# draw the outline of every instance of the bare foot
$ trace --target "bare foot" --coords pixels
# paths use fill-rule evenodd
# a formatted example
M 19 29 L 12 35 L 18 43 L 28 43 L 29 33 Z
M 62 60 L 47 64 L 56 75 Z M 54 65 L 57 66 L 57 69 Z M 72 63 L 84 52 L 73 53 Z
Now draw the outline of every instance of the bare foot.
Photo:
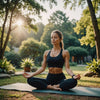
M 53 85 L 54 87 L 59 88 L 59 84 L 55 85 Z
M 47 88 L 49 89 L 62 91 L 63 90 L 56 85 L 48 85 Z

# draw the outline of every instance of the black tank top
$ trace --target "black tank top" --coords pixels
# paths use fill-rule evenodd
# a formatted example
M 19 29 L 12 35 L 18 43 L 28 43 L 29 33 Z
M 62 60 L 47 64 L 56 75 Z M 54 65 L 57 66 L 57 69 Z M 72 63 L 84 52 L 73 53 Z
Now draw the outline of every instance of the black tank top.
M 63 68 L 64 62 L 64 60 L 62 54 L 62 50 L 63 50 L 62 48 L 58 56 L 54 57 L 52 57 L 50 56 L 51 50 L 49 52 L 47 56 L 47 63 L 48 67 L 54 67 Z

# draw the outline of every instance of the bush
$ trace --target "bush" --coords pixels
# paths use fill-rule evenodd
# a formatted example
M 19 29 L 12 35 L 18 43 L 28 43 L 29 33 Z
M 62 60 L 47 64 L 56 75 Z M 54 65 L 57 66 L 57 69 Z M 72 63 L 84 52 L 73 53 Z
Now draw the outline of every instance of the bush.
M 13 65 L 14 67 L 15 65 L 18 69 L 20 66 L 21 58 L 19 54 L 16 53 L 11 51 L 12 52 L 7 52 L 6 51 L 5 56 L 9 62 L 10 61 Z
M 75 62 L 70 62 L 70 64 L 69 62 L 70 66 L 76 66 L 78 64 Z
M 27 57 L 34 59 L 37 57 L 42 56 L 44 52 L 44 51 L 48 49 L 48 47 L 45 43 L 39 42 L 36 40 L 32 38 L 28 38 L 28 39 L 22 42 L 22 44 L 19 49 L 19 52 L 22 58 L 29 58 Z M 41 59 L 38 61 L 41 62 Z
M 13 66 L 10 62 L 11 61 L 6 61 L 8 60 L 4 58 L 3 60 L 0 60 L 0 72 L 3 73 L 1 72 L 5 73 L 9 73 L 11 70 L 14 74 L 15 71 L 15 68 Z
M 67 48 L 70 54 L 70 56 L 77 56 L 75 57 L 79 56 L 78 57 L 84 56 L 83 57 L 88 55 L 88 51 L 85 49 L 81 47 L 76 47 L 72 46 L 68 48 Z
M 94 58 L 92 62 L 91 60 L 91 63 L 87 63 L 88 66 L 86 66 L 87 70 L 88 70 L 97 74 L 100 74 L 100 60 L 96 61 Z

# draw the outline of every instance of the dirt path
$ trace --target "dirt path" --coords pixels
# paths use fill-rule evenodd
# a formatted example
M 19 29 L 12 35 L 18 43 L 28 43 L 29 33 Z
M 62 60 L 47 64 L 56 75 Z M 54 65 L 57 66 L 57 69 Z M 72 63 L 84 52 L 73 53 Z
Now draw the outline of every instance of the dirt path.
M 24 92 L 16 91 L 4 90 L 0 90 L 0 100 L 100 100 L 100 98 L 96 97 L 81 96 L 77 96 L 67 95 L 53 94 L 45 93 L 47 94 L 43 93 L 34 93 Z

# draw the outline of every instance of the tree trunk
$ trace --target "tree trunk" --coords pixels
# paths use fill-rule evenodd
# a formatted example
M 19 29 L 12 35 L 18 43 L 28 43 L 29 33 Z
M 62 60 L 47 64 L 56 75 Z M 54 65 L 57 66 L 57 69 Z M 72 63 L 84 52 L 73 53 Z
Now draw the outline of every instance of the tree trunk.
M 7 0 L 7 2 L 5 10 L 6 12 L 4 22 L 2 28 L 1 34 L 0 47 L 0 59 L 3 59 L 3 54 L 2 56 L 3 50 L 3 41 L 4 35 L 5 25 L 7 21 L 8 13 L 9 9 L 8 11 L 8 5 L 9 1 Z
M 14 7 L 12 10 L 10 18 L 9 27 L 7 34 L 6 41 L 5 39 L 4 46 L 0 47 L 0 59 L 3 59 L 4 53 L 8 42 L 11 31 L 12 20 L 13 14 L 14 11 L 17 5 L 19 0 L 16 0 Z M 4 31 L 4 26 L 3 29 Z M 5 21 L 4 23 L 6 23 Z M 6 11 L 6 13 L 7 13 L 7 12 Z M 6 18 L 6 17 L 5 16 L 5 18 Z M 6 21 L 7 21 L 7 20 L 6 19 Z M 3 33 L 4 35 L 4 32 Z M 0 46 L 1 46 L 1 45 L 0 44 Z
M 96 18 L 95 13 L 91 0 L 87 0 L 87 1 L 89 8 L 91 16 L 93 26 L 95 35 L 95 40 L 96 46 L 97 60 L 99 60 L 100 58 L 100 31 L 98 27 L 98 23 Z

